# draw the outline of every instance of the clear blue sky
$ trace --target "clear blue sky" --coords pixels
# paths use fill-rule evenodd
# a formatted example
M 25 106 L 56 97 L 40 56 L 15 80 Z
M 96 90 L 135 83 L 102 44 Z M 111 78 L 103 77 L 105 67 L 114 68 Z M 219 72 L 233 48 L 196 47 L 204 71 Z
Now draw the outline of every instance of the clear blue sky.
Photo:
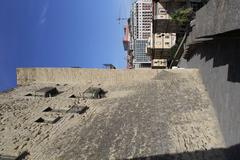
M 16 83 L 15 70 L 18 67 L 65 67 L 78 66 L 86 68 L 101 68 L 103 63 L 111 63 L 120 68 L 126 67 L 125 57 L 122 44 L 123 29 L 123 23 L 119 25 L 116 19 L 120 16 L 124 17 L 128 15 L 128 7 L 129 0 L 96 0 L 92 1 L 88 0 L 1 0 L 0 3 L 0 91 L 9 88 L 14 87 Z

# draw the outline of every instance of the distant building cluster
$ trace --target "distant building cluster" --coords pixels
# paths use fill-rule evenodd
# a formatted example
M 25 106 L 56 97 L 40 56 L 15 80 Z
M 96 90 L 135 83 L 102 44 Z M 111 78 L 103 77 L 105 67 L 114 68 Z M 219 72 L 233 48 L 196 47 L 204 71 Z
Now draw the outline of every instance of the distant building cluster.
M 145 48 L 147 44 L 147 43 L 149 36 L 150 38 L 152 26 L 151 28 L 152 18 L 152 1 L 150 0 L 137 0 L 132 3 L 132 4 L 130 12 L 130 17 L 127 24 L 124 29 L 124 47 L 127 54 L 128 59 L 127 57 L 128 68 L 142 68 L 151 67 L 151 61 L 150 57 L 146 55 Z
M 172 21 L 171 15 L 177 10 L 184 7 L 192 7 L 194 11 L 195 11 L 201 7 L 201 0 L 136 0 L 132 2 L 130 13 L 130 17 L 127 23 L 124 27 L 124 40 L 123 38 L 124 49 L 127 54 L 127 69 L 140 68 L 167 68 L 169 63 L 173 56 L 171 50 L 176 44 L 180 30 L 181 26 L 177 26 L 176 22 Z

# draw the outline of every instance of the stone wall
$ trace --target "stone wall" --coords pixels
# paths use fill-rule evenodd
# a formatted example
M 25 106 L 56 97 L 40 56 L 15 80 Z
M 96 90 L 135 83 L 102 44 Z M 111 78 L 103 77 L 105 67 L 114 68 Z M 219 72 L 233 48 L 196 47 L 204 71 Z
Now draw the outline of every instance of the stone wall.
M 195 21 L 193 21 L 192 29 L 187 39 L 185 52 L 183 57 L 187 59 L 181 59 L 179 65 L 180 67 L 189 68 L 197 68 L 200 72 L 204 83 L 207 89 L 218 117 L 219 122 L 227 147 L 240 144 L 240 70 L 240 27 L 240 4 L 239 0 L 211 0 L 204 7 L 197 12 Z
M 203 81 L 206 87 L 218 117 L 219 122 L 221 127 L 222 133 L 225 139 L 226 146 L 232 146 L 240 143 L 240 64 L 239 66 L 240 58 L 240 40 L 232 39 L 223 39 L 219 40 L 215 40 L 203 43 L 199 45 L 192 51 L 191 56 L 187 61 L 182 59 L 179 65 L 180 67 L 195 68 L 199 69 L 202 76 Z
M 201 10 L 197 12 L 196 19 L 196 24 L 197 30 L 196 28 L 197 37 L 203 37 L 210 36 L 227 32 L 239 29 L 240 27 L 240 9 L 239 11 L 240 5 L 239 0 L 210 0 L 207 5 L 204 6 Z
M 123 83 L 127 81 L 144 81 L 152 78 L 157 74 L 158 70 L 143 69 L 133 70 L 117 70 L 95 69 L 86 69 L 66 68 L 18 68 L 17 71 L 17 84 L 19 85 L 23 85 L 33 83 L 62 83 L 75 84 L 79 83 L 84 84 L 95 82 L 93 83 L 106 83 L 110 84 L 117 83 Z

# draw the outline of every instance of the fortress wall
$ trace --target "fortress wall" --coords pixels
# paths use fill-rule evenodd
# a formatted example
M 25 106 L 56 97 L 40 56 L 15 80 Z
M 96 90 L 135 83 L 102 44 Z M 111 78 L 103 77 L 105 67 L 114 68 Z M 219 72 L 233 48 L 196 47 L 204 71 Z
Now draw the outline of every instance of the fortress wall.
M 111 84 L 116 83 L 123 83 L 127 81 L 143 81 L 148 80 L 156 76 L 158 70 L 143 69 L 133 70 L 117 70 L 95 69 L 87 69 L 65 68 L 18 68 L 17 71 L 17 84 L 20 85 L 24 85 L 34 83 L 60 83 L 79 84 L 79 83 L 83 84 L 92 83 L 90 82 L 99 83 L 107 83 Z
M 240 40 L 231 40 L 216 40 L 209 43 L 204 43 L 196 48 L 192 53 L 191 57 L 187 61 L 182 59 L 179 65 L 181 67 L 194 68 L 198 69 L 202 77 L 204 83 L 206 87 L 218 117 L 219 122 L 227 147 L 232 146 L 240 143 L 240 64 L 239 66 L 240 58 Z
M 240 144 L 240 64 L 240 41 L 239 37 L 240 33 L 240 12 L 239 8 L 240 4 L 238 0 L 211 0 L 204 7 L 197 12 L 196 17 L 195 24 L 193 27 L 187 42 L 188 47 L 185 51 L 186 55 L 184 55 L 186 59 L 181 59 L 179 65 L 181 67 L 198 69 L 214 106 L 224 138 L 227 147 Z M 235 154 L 231 152 L 229 159 L 235 159 L 230 156 Z M 210 39 L 203 39 L 208 38 Z

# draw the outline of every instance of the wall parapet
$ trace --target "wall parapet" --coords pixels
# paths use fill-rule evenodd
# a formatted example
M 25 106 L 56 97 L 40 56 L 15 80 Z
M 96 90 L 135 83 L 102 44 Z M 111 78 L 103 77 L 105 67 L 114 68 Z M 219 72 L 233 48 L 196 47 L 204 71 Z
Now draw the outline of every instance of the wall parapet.
M 152 78 L 157 74 L 158 70 L 143 69 L 131 70 L 117 70 L 95 69 L 89 69 L 67 68 L 17 68 L 17 84 L 20 85 L 25 85 L 35 83 L 60 83 L 79 84 L 79 83 L 83 84 L 92 83 L 90 82 L 99 83 L 122 83 L 128 81 L 144 81 Z

